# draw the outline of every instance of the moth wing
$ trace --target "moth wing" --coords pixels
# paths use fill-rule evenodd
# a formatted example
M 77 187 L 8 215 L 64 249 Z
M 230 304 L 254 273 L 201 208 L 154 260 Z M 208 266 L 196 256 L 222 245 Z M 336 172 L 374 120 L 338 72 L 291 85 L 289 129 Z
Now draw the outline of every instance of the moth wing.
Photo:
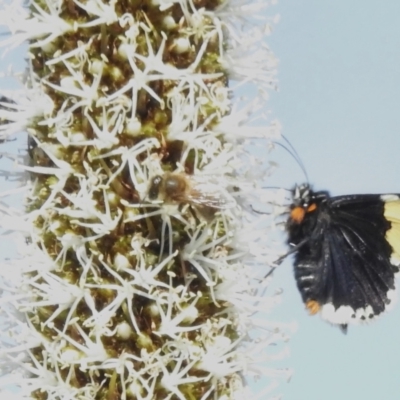
M 392 299 L 395 281 L 394 276 L 398 269 L 393 263 L 392 257 L 394 250 L 386 235 L 391 225 L 384 217 L 384 207 L 386 203 L 382 201 L 378 195 L 358 195 L 356 196 L 344 196 L 330 199 L 329 218 L 320 221 L 319 234 L 310 240 L 297 252 L 295 266 L 295 274 L 299 289 L 306 304 L 311 298 L 319 305 L 322 318 L 334 324 L 345 325 L 372 318 L 383 312 Z M 400 238 L 400 224 L 396 224 L 398 228 L 393 235 Z M 400 203 L 399 205 L 399 222 L 400 220 Z

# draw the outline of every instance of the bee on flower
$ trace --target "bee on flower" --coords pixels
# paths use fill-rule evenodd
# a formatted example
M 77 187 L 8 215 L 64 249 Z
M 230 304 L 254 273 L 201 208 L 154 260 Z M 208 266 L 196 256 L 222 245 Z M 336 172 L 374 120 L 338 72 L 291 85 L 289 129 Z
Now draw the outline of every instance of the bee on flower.
M 162 175 L 156 175 L 151 179 L 148 191 L 148 198 L 153 201 L 158 201 L 169 204 L 179 204 L 186 203 L 196 207 L 218 210 L 223 210 L 235 207 L 236 201 L 227 190 L 215 184 L 207 182 L 204 177 L 199 177 L 182 173 L 176 173 L 166 172 Z

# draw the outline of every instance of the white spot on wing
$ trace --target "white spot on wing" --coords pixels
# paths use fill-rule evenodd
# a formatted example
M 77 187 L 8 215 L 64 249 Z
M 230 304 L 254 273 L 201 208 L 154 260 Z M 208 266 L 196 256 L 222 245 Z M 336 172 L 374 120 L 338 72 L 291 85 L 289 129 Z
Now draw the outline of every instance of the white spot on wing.
M 385 202 L 398 201 L 400 198 L 398 195 L 392 194 L 385 194 L 380 196 L 381 200 Z
M 355 319 L 351 317 L 355 314 L 355 310 L 349 306 L 340 306 L 336 311 L 333 305 L 329 303 L 322 306 L 321 311 L 321 317 L 329 322 L 333 324 L 346 324 L 351 323 Z
M 320 314 L 323 319 L 333 324 L 358 324 L 367 322 L 375 319 L 381 315 L 374 315 L 373 309 L 370 305 L 364 308 L 360 308 L 356 310 L 349 306 L 342 306 L 335 310 L 333 304 L 329 303 L 322 306 L 321 309 Z M 384 312 L 388 311 L 393 308 L 394 305 L 397 301 L 397 290 L 389 290 L 387 293 L 387 297 L 390 301 L 390 303 L 386 305 Z
M 374 317 L 374 313 L 372 307 L 370 306 L 365 307 L 367 308 L 360 308 L 356 310 L 355 314 L 355 318 L 356 322 L 370 319 Z
M 390 263 L 395 266 L 397 267 L 400 266 L 400 259 L 394 255 L 392 254 L 391 258 L 390 259 Z
M 397 303 L 398 297 L 398 291 L 396 290 L 389 290 L 387 294 L 387 298 L 391 301 L 390 302 L 386 307 L 385 311 L 390 310 L 391 310 L 396 303 Z

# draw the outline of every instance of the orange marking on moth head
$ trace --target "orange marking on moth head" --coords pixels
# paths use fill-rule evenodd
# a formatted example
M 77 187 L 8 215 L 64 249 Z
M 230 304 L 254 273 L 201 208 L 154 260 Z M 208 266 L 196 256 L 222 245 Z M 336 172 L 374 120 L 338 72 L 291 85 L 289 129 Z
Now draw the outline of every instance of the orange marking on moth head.
M 301 223 L 303 220 L 306 212 L 304 208 L 299 206 L 297 206 L 292 209 L 290 213 L 290 217 L 293 221 L 297 223 Z
M 320 305 L 317 301 L 313 300 L 310 300 L 306 302 L 306 308 L 308 311 L 310 315 L 314 315 L 318 313 L 320 310 Z
M 307 209 L 307 212 L 311 212 L 316 210 L 317 209 L 317 205 L 314 203 L 313 203 L 309 205 Z

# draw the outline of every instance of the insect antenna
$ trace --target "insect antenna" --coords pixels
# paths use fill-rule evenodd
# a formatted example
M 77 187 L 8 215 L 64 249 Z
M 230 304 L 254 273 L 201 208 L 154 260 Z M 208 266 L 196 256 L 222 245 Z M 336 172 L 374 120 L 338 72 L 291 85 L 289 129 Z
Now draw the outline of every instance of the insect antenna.
M 297 163 L 301 169 L 304 175 L 306 182 L 309 183 L 309 180 L 308 175 L 303 162 L 302 161 L 299 155 L 293 146 L 287 138 L 283 135 L 282 136 L 283 140 L 285 141 L 287 145 L 284 144 L 279 142 L 273 142 L 277 145 L 281 147 L 287 151 L 293 158 Z
M 283 134 L 282 136 L 281 136 L 286 143 L 286 144 L 276 141 L 272 142 L 275 144 L 279 146 L 288 152 L 293 158 L 297 163 L 301 169 L 304 175 L 306 183 L 309 184 L 309 180 L 307 172 L 303 162 L 302 161 L 299 155 L 292 144 L 291 143 Z M 291 194 L 293 193 L 293 189 L 289 189 L 281 187 L 273 186 L 266 186 L 261 188 L 266 189 L 284 190 L 290 193 Z M 256 210 L 252 207 L 253 211 L 259 214 L 263 214 L 264 213 Z M 268 204 L 276 205 L 275 203 L 269 202 Z
M 263 187 L 263 189 L 270 189 L 281 190 L 285 190 L 289 192 L 293 192 L 291 191 L 293 190 L 285 188 L 276 186 L 266 186 L 268 187 Z
M 305 166 L 296 150 L 289 140 L 283 135 L 281 136 L 285 143 L 274 141 L 274 145 L 275 144 L 281 147 L 289 153 L 297 163 L 301 169 L 304 175 L 306 183 L 309 184 L 309 180 L 307 172 Z M 264 277 L 263 280 L 267 279 L 282 262 L 290 255 L 297 252 L 308 240 L 310 238 L 307 238 L 302 241 L 296 245 L 292 247 L 284 254 L 275 260 L 271 268 L 268 272 Z M 291 196 L 294 190 L 281 187 L 273 186 L 267 186 L 262 189 L 283 190 L 287 191 Z M 260 214 L 267 214 L 264 212 L 258 211 L 251 206 L 253 212 Z M 288 210 L 280 214 L 281 215 L 289 214 L 291 212 Z M 268 202 L 269 204 L 276 205 L 272 202 Z

